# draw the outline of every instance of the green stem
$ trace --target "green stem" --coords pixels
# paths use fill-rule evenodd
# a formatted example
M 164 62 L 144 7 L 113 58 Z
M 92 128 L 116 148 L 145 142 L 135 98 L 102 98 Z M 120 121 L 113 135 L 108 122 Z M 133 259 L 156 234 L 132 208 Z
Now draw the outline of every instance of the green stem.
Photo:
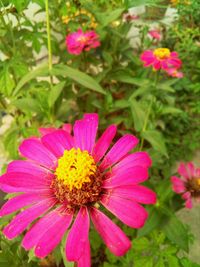
M 143 127 L 141 133 L 141 134 L 145 132 L 147 128 L 148 123 L 151 111 L 154 100 L 154 96 L 151 96 L 151 98 L 147 112 L 144 122 Z M 154 86 L 156 89 L 157 85 L 157 84 L 159 80 L 159 72 L 160 71 L 156 72 L 154 83 Z M 144 139 L 142 136 L 140 148 L 139 150 L 141 151 L 143 147 L 144 143 Z
M 1 94 L 0 96 L 0 102 L 3 108 L 6 110 L 7 106 L 6 102 L 3 98 Z
M 45 0 L 46 17 L 46 27 L 47 33 L 48 49 L 48 64 L 50 75 L 50 82 L 52 86 L 53 83 L 53 78 L 51 73 L 52 67 L 52 55 L 51 40 L 50 27 L 49 10 L 49 4 L 48 0 Z

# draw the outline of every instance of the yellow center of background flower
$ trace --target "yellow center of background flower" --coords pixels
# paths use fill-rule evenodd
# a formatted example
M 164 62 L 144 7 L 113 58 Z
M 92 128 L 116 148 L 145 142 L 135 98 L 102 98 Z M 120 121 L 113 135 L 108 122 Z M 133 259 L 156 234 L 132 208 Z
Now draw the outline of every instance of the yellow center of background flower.
M 92 181 L 91 180 L 90 177 L 96 173 L 97 169 L 97 167 L 93 158 L 87 151 L 81 151 L 78 147 L 78 149 L 73 148 L 70 150 L 65 150 L 63 155 L 62 157 L 58 159 L 58 166 L 56 169 L 55 173 L 57 181 L 61 182 L 64 185 L 71 191 L 73 188 L 80 189 L 84 183 L 88 183 Z
M 165 59 L 170 57 L 170 50 L 167 48 L 158 48 L 154 50 L 154 54 L 158 60 L 159 58 L 160 60 Z
M 200 187 L 200 178 L 196 178 L 198 179 L 196 181 L 198 186 Z

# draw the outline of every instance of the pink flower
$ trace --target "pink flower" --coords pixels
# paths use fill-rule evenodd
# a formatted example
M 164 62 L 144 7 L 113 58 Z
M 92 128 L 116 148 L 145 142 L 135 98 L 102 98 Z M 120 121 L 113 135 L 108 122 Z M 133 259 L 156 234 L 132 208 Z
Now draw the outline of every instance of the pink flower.
M 129 22 L 139 19 L 139 16 L 137 15 L 131 14 L 128 12 L 124 14 L 123 15 L 123 21 L 128 22 Z
M 79 267 L 87 267 L 91 266 L 90 259 L 89 228 L 91 219 L 96 229 L 111 252 L 117 256 L 123 255 L 131 248 L 131 243 L 120 228 L 100 210 L 101 204 L 125 224 L 134 228 L 142 228 L 148 216 L 147 212 L 141 204 L 155 204 L 157 194 L 140 184 L 148 179 L 148 169 L 151 165 L 151 160 L 146 152 L 129 153 L 138 143 L 138 139 L 129 133 L 122 137 L 109 149 L 116 132 L 116 125 L 110 125 L 104 132 L 97 141 L 95 141 L 98 128 L 98 114 L 85 114 L 83 119 L 76 121 L 73 127 L 73 136 L 68 130 L 60 129 L 54 129 L 42 130 L 43 136 L 39 138 L 34 137 L 24 140 L 19 148 L 21 154 L 27 160 L 16 160 L 10 163 L 5 174 L 0 177 L 0 188 L 6 193 L 18 193 L 15 197 L 8 200 L 0 210 L 0 217 L 17 211 L 25 207 L 3 230 L 4 235 L 10 239 L 15 238 L 28 228 L 22 243 L 25 250 L 34 249 L 35 255 L 40 258 L 46 257 L 61 241 L 66 231 L 71 227 L 67 238 L 66 249 L 66 256 L 68 260 L 77 262 Z
M 170 68 L 165 71 L 167 72 L 169 76 L 177 78 L 183 78 L 183 76 L 184 76 L 182 72 L 176 71 L 178 70 L 174 68 Z
M 173 191 L 177 193 L 177 194 L 181 194 L 183 199 L 185 200 L 185 204 L 186 208 L 192 208 L 192 199 L 194 199 L 198 201 L 200 201 L 200 168 L 195 168 L 192 162 L 188 162 L 190 163 L 182 163 L 179 165 L 178 172 L 181 177 L 173 176 L 171 178 L 172 185 L 173 187 Z
M 87 31 L 84 33 L 81 28 L 77 30 L 79 31 L 68 34 L 66 38 L 66 43 L 67 49 L 70 54 L 78 55 L 82 53 L 84 51 L 88 51 L 99 46 L 100 46 L 99 36 L 97 35 L 95 31 Z
M 148 33 L 152 38 L 157 40 L 160 41 L 161 39 L 161 35 L 160 30 L 156 29 L 152 30 L 151 29 Z
M 154 70 L 160 70 L 158 69 L 168 70 L 169 68 L 173 68 L 177 69 L 180 68 L 182 63 L 178 56 L 177 52 L 169 52 L 171 51 L 167 48 L 158 48 L 153 51 L 151 50 L 147 50 L 142 53 L 141 58 L 141 59 L 144 63 L 144 67 L 147 67 L 152 66 Z

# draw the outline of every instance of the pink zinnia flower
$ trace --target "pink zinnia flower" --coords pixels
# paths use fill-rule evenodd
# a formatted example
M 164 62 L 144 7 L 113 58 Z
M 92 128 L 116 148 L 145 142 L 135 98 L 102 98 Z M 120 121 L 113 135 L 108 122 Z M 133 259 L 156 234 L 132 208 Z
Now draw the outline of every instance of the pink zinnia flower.
M 173 176 L 171 178 L 172 185 L 173 187 L 173 191 L 177 193 L 177 194 L 181 194 L 183 199 L 185 200 L 185 204 L 186 208 L 192 208 L 192 199 L 194 199 L 198 201 L 200 201 L 200 168 L 195 168 L 192 162 L 190 162 L 185 164 L 183 163 L 179 164 L 178 172 L 181 177 Z
M 124 14 L 123 15 L 123 21 L 129 22 L 139 19 L 139 16 L 137 15 L 132 14 L 128 12 Z
M 70 54 L 78 55 L 82 53 L 84 51 L 88 51 L 99 46 L 100 46 L 100 44 L 99 37 L 95 31 L 87 31 L 84 33 L 81 28 L 77 30 L 79 31 L 71 33 L 66 37 L 66 43 L 67 49 Z
M 151 29 L 148 33 L 152 38 L 157 40 L 160 41 L 161 39 L 161 35 L 160 30 L 156 29 L 152 30 Z
M 183 78 L 183 76 L 184 76 L 182 72 L 176 71 L 178 70 L 174 68 L 170 68 L 165 71 L 167 72 L 169 76 L 177 78 Z
M 162 70 L 167 70 L 170 68 L 176 68 L 176 69 L 180 68 L 182 63 L 178 56 L 177 52 L 169 52 L 171 51 L 167 48 L 158 48 L 153 51 L 151 50 L 147 50 L 142 53 L 141 58 L 141 59 L 144 63 L 144 67 L 154 66 L 153 67 L 153 69 L 155 70 L 164 69 Z
M 91 219 L 96 229 L 111 252 L 118 256 L 124 255 L 131 248 L 131 243 L 120 228 L 99 209 L 102 205 L 127 225 L 134 228 L 142 228 L 148 216 L 147 212 L 141 204 L 155 204 L 156 196 L 154 192 L 140 184 L 148 179 L 148 169 L 151 164 L 151 160 L 146 152 L 129 153 L 138 143 L 138 139 L 129 133 L 122 137 L 109 149 L 116 132 L 116 125 L 109 126 L 97 141 L 95 141 L 98 128 L 98 114 L 85 114 L 83 119 L 76 121 L 73 127 L 73 137 L 69 132 L 62 129 L 50 130 L 46 135 L 44 130 L 41 138 L 32 137 L 23 141 L 19 148 L 21 154 L 27 160 L 15 160 L 8 165 L 7 172 L 0 177 L 0 188 L 6 193 L 18 193 L 15 197 L 8 200 L 0 210 L 0 215 L 3 216 L 15 212 L 20 209 L 26 207 L 4 228 L 3 233 L 7 238 L 12 239 L 16 237 L 28 228 L 22 243 L 23 247 L 27 250 L 34 248 L 35 255 L 40 258 L 47 256 L 60 242 L 68 228 L 72 225 L 67 238 L 66 249 L 66 256 L 68 260 L 77 262 L 79 267 L 87 267 L 91 265 L 90 260 L 89 227 Z M 28 225 L 35 223 L 30 227 Z

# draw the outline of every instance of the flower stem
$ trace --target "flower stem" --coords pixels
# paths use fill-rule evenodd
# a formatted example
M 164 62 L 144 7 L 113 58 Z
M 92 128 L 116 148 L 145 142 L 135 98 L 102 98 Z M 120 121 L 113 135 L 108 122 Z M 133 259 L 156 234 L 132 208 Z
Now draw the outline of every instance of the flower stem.
M 47 36 L 48 52 L 48 66 L 50 74 L 50 80 L 51 86 L 53 82 L 53 78 L 51 73 L 52 67 L 52 53 L 51 40 L 50 27 L 49 10 L 49 1 L 47 0 L 45 0 L 45 4 L 46 16 L 46 24 Z
M 150 115 L 152 107 L 154 100 L 154 96 L 151 96 L 151 97 L 149 105 L 146 116 L 144 120 L 143 128 L 142 129 L 141 134 L 145 132 L 148 124 L 148 122 Z M 159 80 L 159 72 L 160 71 L 156 72 L 154 83 L 154 86 L 156 89 L 157 85 L 157 84 Z M 139 150 L 141 151 L 143 147 L 144 143 L 144 139 L 142 136 L 140 148 Z

